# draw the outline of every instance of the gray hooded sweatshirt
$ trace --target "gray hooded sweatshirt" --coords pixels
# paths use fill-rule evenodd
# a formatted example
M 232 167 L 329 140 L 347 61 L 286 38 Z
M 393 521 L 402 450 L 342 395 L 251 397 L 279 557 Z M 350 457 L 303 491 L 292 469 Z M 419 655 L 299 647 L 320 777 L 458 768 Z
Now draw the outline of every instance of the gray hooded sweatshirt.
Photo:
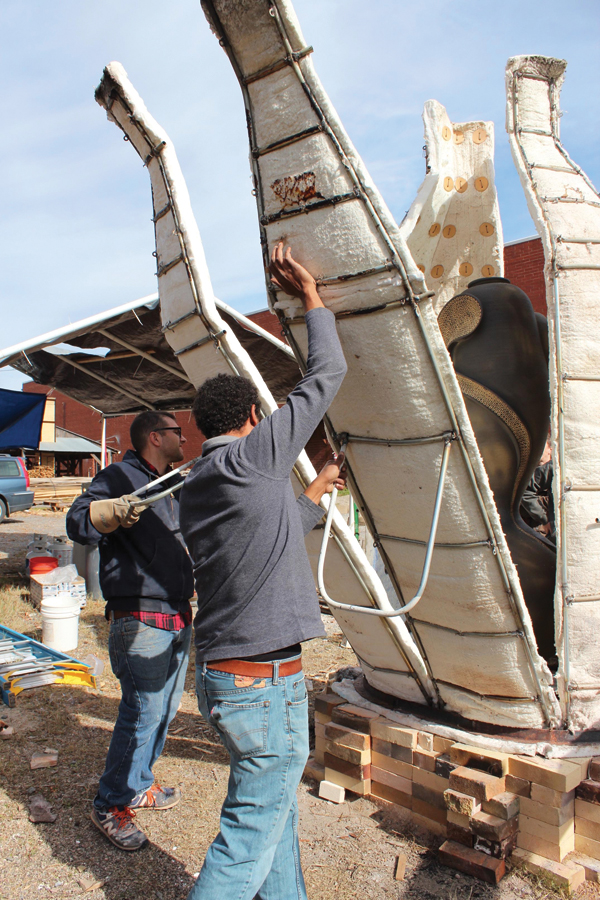
M 269 653 L 324 634 L 314 582 L 303 538 L 322 519 L 323 510 L 302 494 L 296 501 L 290 479 L 292 467 L 337 393 L 347 369 L 336 330 L 335 318 L 328 309 L 318 308 L 307 312 L 308 348 L 307 372 L 282 407 L 263 420 L 243 439 L 225 435 L 205 441 L 201 459 L 187 477 L 180 499 L 180 526 L 192 559 L 198 597 L 198 612 L 194 622 L 197 662 L 245 657 Z

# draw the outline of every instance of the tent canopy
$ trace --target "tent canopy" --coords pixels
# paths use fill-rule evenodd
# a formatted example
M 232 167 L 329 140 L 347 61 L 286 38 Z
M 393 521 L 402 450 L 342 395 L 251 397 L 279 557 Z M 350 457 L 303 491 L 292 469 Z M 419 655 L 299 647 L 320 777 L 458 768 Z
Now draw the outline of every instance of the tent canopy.
M 165 338 L 161 322 L 158 294 L 154 294 L 0 351 L 0 366 L 11 365 L 38 383 L 50 386 L 107 416 L 136 413 L 148 409 L 181 410 L 190 408 L 195 390 Z M 299 369 L 291 351 L 285 344 L 225 304 L 217 301 L 220 314 L 251 356 L 277 400 L 282 402 L 299 380 Z M 5 392 L 32 398 L 37 395 Z
M 23 393 L 4 389 L 0 389 L 0 451 L 25 448 L 34 449 L 38 447 L 41 432 L 45 402 L 45 395 Z

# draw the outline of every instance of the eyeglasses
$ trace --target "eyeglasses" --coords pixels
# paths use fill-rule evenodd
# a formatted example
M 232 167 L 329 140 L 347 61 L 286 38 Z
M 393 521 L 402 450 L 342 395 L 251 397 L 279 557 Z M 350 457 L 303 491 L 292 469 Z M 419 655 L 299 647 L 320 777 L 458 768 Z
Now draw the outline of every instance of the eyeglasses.
M 165 427 L 154 429 L 154 432 L 171 431 L 176 432 L 179 439 L 181 439 L 182 435 L 182 428 L 173 426 L 174 427 Z

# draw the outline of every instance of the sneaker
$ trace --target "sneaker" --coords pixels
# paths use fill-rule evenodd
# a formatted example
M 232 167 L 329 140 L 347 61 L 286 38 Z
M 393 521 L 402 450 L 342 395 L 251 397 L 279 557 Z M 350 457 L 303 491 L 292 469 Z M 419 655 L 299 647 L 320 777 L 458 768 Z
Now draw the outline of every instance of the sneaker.
M 128 807 L 120 811 L 116 806 L 104 811 L 100 811 L 94 807 L 91 813 L 91 818 L 93 822 L 115 846 L 126 851 L 136 851 L 148 844 L 148 838 L 133 822 L 135 815 Z
M 128 809 L 157 809 L 164 810 L 172 808 L 180 802 L 181 796 L 181 792 L 179 788 L 167 788 L 155 783 L 151 788 L 135 797 L 128 805 Z

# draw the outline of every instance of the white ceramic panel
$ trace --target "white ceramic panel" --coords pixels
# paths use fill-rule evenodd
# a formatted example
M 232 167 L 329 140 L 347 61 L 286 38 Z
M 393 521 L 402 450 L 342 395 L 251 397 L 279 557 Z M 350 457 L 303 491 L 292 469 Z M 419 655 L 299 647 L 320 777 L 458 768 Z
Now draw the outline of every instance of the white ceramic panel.
M 301 143 L 301 155 L 295 144 L 283 147 L 276 153 L 266 154 L 260 162 L 264 181 L 264 207 L 267 216 L 298 205 L 298 201 L 306 203 L 314 202 L 327 197 L 346 194 L 353 191 L 353 185 L 350 177 L 340 162 L 338 155 L 330 151 L 330 139 L 322 133 L 309 137 Z M 288 173 L 295 171 L 299 177 L 296 179 Z
M 600 381 L 566 381 L 563 385 L 564 402 L 563 406 L 567 420 L 565 424 L 565 454 L 567 462 L 565 470 L 565 477 L 571 485 L 587 486 L 600 485 L 600 471 L 589 464 L 596 457 L 600 443 Z
M 440 683 L 439 688 L 442 699 L 447 706 L 466 718 L 498 726 L 512 727 L 512 723 L 518 721 L 523 728 L 541 728 L 545 727 L 545 721 L 540 709 L 539 703 L 535 701 L 509 700 L 495 700 L 492 708 L 489 700 L 474 693 L 469 693 Z
M 415 200 L 401 225 L 401 231 L 416 262 L 423 273 L 428 287 L 435 292 L 434 306 L 438 313 L 448 301 L 476 278 L 503 274 L 503 253 L 502 230 L 494 179 L 493 155 L 494 151 L 494 124 L 484 121 L 461 123 L 452 123 L 444 107 L 436 101 L 430 100 L 425 105 L 423 114 L 428 170 Z
M 412 614 L 413 618 L 454 629 L 467 627 L 471 630 L 493 633 L 509 631 L 514 625 L 514 616 L 507 597 L 502 601 L 503 585 L 491 548 L 487 546 L 460 548 L 447 548 L 436 546 L 432 559 L 431 569 L 427 585 L 422 598 Z M 407 602 L 415 595 L 420 582 L 425 555 L 425 546 L 389 540 L 381 541 L 392 563 Z
M 421 703 L 422 701 L 420 693 L 414 679 L 395 670 L 386 670 L 384 667 L 378 668 L 371 667 L 366 660 L 361 660 L 361 664 L 370 686 L 384 693 L 391 694 L 395 696 L 400 696 L 407 701 L 417 703 Z
M 597 650 L 600 626 L 593 603 L 568 603 L 571 597 L 600 595 L 600 526 L 597 522 L 599 491 L 577 489 L 599 486 L 600 458 L 598 415 L 600 356 L 600 334 L 597 323 L 600 306 L 600 273 L 598 269 L 600 234 L 600 196 L 585 174 L 573 163 L 560 143 L 560 95 L 566 62 L 546 57 L 514 57 L 507 64 L 507 125 L 513 153 L 530 209 L 544 245 L 547 278 L 554 455 L 554 495 L 557 514 L 557 646 L 560 660 L 559 683 L 572 729 L 591 727 L 598 721 L 597 695 L 579 690 L 579 685 L 598 681 Z
M 452 422 L 443 398 L 439 391 L 423 338 L 409 306 L 397 306 L 370 315 L 367 330 L 362 316 L 338 319 L 338 330 L 349 367 L 343 386 L 332 404 L 331 415 L 338 421 L 347 423 L 346 430 L 373 438 L 401 440 L 433 436 L 452 430 Z M 291 325 L 292 334 L 306 357 L 307 350 L 306 329 L 302 320 Z M 356 429 L 355 422 L 360 422 L 360 432 Z

